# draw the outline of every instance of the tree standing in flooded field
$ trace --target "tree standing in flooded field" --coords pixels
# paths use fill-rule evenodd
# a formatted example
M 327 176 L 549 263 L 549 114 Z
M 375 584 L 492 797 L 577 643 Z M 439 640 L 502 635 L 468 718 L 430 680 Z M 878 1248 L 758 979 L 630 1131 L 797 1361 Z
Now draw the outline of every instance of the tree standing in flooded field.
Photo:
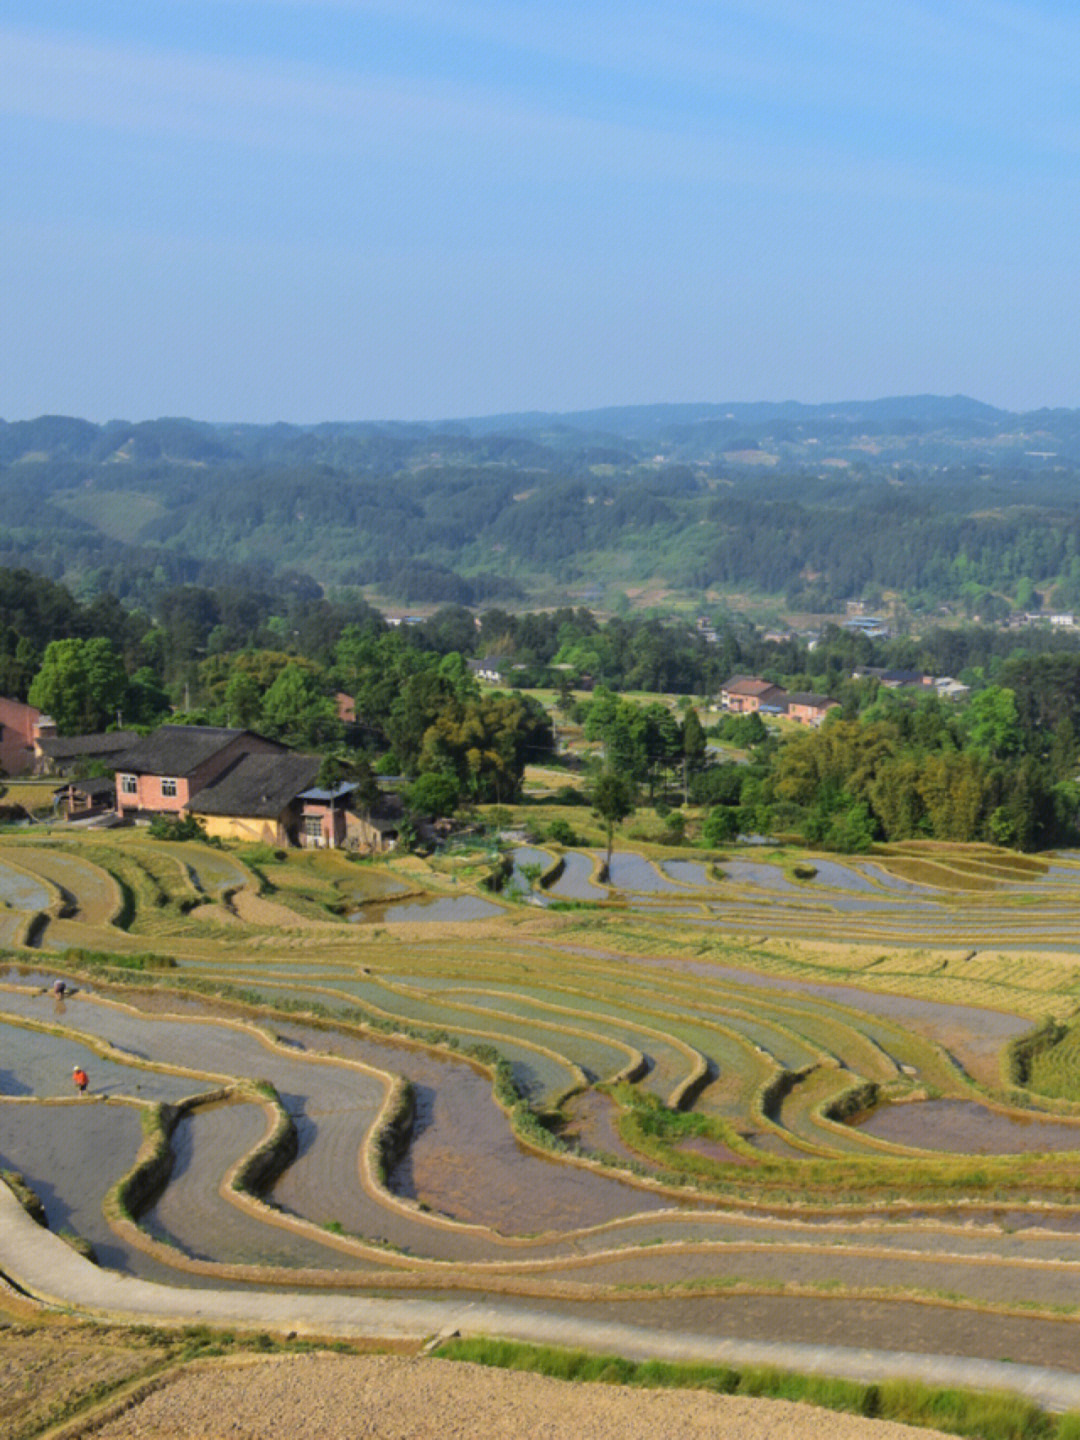
M 627 776 L 611 769 L 604 769 L 595 778 L 590 788 L 590 796 L 594 809 L 605 825 L 607 849 L 604 870 L 604 879 L 609 875 L 613 848 L 613 838 L 616 825 L 633 813 L 635 806 L 635 791 L 633 783 Z

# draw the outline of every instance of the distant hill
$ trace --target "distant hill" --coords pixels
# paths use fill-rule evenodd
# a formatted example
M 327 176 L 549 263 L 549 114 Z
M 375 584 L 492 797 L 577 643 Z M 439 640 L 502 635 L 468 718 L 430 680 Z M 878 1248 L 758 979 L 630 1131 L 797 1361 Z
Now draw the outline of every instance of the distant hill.
M 0 424 L 0 564 L 29 564 L 46 575 L 140 599 L 175 583 L 244 583 L 289 571 L 309 585 L 357 585 L 399 603 L 544 604 L 613 589 L 692 594 L 747 588 L 806 604 L 856 593 L 869 586 L 949 600 L 981 588 L 1008 598 L 1023 578 L 1068 596 L 1071 576 L 1080 590 L 1080 535 L 1073 535 L 1080 456 L 1080 410 L 1009 413 L 964 396 L 921 396 L 810 405 L 787 402 L 627 406 L 566 413 L 524 413 L 424 422 L 328 422 L 315 425 L 210 424 L 182 418 L 94 423 L 61 415 Z

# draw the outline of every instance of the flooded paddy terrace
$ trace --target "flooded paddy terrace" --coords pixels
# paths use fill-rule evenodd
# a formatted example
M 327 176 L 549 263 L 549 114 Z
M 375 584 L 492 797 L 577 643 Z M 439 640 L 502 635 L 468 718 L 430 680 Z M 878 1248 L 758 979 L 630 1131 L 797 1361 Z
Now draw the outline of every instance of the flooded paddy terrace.
M 559 1290 L 566 1304 L 623 1287 L 840 1288 L 853 1316 L 867 1287 L 892 1296 L 954 1294 L 962 1304 L 1080 1309 L 1080 1095 L 1043 1119 L 1015 1106 L 1001 1076 L 1002 1051 L 1049 1016 L 1068 1023 L 1075 1008 L 1080 866 L 1067 856 L 1025 874 L 988 856 L 902 854 L 852 862 L 817 858 L 814 878 L 798 879 L 783 855 L 721 861 L 718 880 L 705 862 L 616 852 L 609 885 L 596 883 L 597 856 L 573 850 L 549 895 L 597 901 L 581 913 L 502 905 L 438 877 L 421 897 L 413 874 L 307 865 L 280 887 L 327 923 L 286 936 L 234 922 L 210 934 L 205 915 L 250 874 L 232 855 L 123 838 L 123 860 L 140 886 L 133 923 L 113 941 L 117 954 L 141 945 L 175 959 L 176 971 L 127 975 L 129 1006 L 110 1002 L 120 972 L 81 977 L 71 998 L 55 1002 L 40 969 L 9 970 L 0 989 L 0 1164 L 26 1173 L 56 1224 L 86 1235 L 110 1265 L 191 1285 L 228 1272 L 239 1285 L 261 1274 L 283 1284 L 387 1285 L 390 1271 L 464 1289 Z M 101 1202 L 140 1148 L 139 1109 L 264 1080 L 295 1127 L 296 1148 L 261 1195 L 237 1201 L 225 1180 L 270 1132 L 274 1105 L 233 1088 L 234 1102 L 197 1108 L 174 1127 L 170 1179 L 138 1218 L 144 1240 L 135 1244 L 106 1222 Z M 7 916 L 49 909 L 59 886 L 105 953 L 116 928 L 108 881 L 90 854 L 28 850 L 7 869 Z M 381 1181 L 366 1159 L 393 1083 L 409 1083 L 414 1116 Z M 67 1099 L 75 1060 L 88 1064 L 94 1099 Z M 501 1055 L 517 1091 L 497 1104 L 489 1067 Z M 348 925 L 328 907 L 353 898 L 369 923 Z M 224 1005 L 183 991 L 191 980 L 234 997 Z M 480 921 L 473 940 L 443 926 L 466 912 Z M 428 917 L 396 935 L 393 917 L 412 907 Z M 860 1124 L 840 1124 L 850 1094 L 880 1102 L 852 1110 Z M 964 1223 L 945 1223 L 950 1202 Z

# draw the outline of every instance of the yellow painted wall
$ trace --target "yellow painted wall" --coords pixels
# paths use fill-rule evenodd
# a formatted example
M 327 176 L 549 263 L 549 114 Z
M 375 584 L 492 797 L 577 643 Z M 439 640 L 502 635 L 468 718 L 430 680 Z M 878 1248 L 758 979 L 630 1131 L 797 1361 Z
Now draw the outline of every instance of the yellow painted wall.
M 277 848 L 288 844 L 286 833 L 278 821 L 263 818 L 247 817 L 199 816 L 197 810 L 192 810 L 194 814 L 204 823 L 208 837 L 252 843 L 257 842 L 270 844 Z

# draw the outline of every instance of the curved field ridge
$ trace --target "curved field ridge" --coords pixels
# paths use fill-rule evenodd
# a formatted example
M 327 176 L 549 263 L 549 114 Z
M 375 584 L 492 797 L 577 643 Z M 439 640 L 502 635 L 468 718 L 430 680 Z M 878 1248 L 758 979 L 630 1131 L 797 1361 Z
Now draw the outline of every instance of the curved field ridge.
M 24 1171 L 55 1223 L 82 1232 L 108 1261 L 103 1285 L 143 1275 L 195 1293 L 241 1316 L 269 1285 L 285 1287 L 298 1316 L 333 1316 L 371 1290 L 446 1296 L 454 1314 L 482 1293 L 505 1325 L 524 1313 L 614 1322 L 631 1312 L 645 1329 L 724 1333 L 731 1304 L 828 1302 L 837 1345 L 860 1344 L 868 1306 L 903 1319 L 904 1349 L 975 1347 L 979 1322 L 1016 1338 L 1005 1352 L 1033 1359 L 1033 1324 L 1063 1366 L 1080 1366 L 1080 1087 L 1074 1019 L 1080 987 L 1080 863 L 1068 856 L 1044 863 L 975 847 L 900 846 L 865 860 L 796 865 L 783 851 L 732 855 L 721 864 L 617 851 L 610 885 L 597 884 L 595 855 L 572 850 L 546 907 L 490 901 L 479 889 L 487 870 L 466 858 L 365 867 L 318 852 L 247 868 L 240 857 L 122 832 L 5 843 L 15 923 L 47 911 L 40 937 L 70 986 L 58 1001 L 39 950 L 12 947 L 0 987 L 0 1167 Z M 77 1061 L 91 1071 L 90 1096 L 74 1098 L 69 1077 Z M 422 901 L 427 920 L 389 923 L 389 910 Z M 75 1205 L 76 1174 L 90 1165 L 94 1181 Z M 458 921 L 463 901 L 480 901 L 475 922 Z M 347 923 L 359 900 L 369 924 Z

